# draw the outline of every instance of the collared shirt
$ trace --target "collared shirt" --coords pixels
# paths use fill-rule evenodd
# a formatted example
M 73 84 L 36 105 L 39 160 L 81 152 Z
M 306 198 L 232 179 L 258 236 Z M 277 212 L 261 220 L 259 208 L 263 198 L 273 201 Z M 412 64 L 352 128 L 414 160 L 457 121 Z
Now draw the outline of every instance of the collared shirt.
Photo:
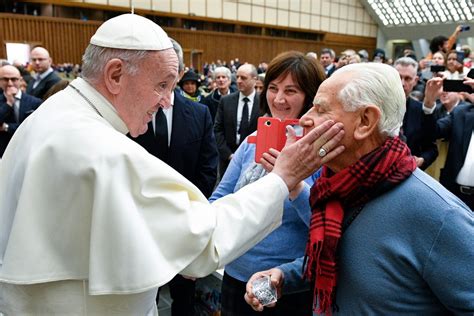
M 51 73 L 54 71 L 51 67 L 49 69 L 42 73 L 36 75 L 35 80 L 33 84 L 33 89 L 34 89 L 38 86 L 41 81 Z
M 20 88 L 15 96 L 15 101 L 13 105 L 13 109 L 16 122 L 19 123 L 20 123 L 19 113 L 20 109 L 20 102 L 22 94 L 22 92 Z
M 171 105 L 168 109 L 163 108 L 163 112 L 165 115 L 167 123 L 168 137 L 168 146 L 170 146 L 171 134 L 172 129 L 172 125 L 173 109 L 175 95 L 174 97 L 174 91 L 173 91 L 170 98 Z M 157 112 L 156 111 L 153 115 L 152 123 L 153 127 L 153 130 L 156 131 L 156 116 Z
M 242 92 L 239 93 L 239 99 L 237 111 L 237 118 L 236 139 L 236 143 L 239 144 L 240 142 L 240 135 L 238 132 L 239 130 L 242 117 L 242 114 L 244 103 L 243 99 L 248 97 L 249 101 L 247 102 L 248 106 L 248 115 L 249 121 L 251 116 L 256 90 L 253 90 L 253 91 L 250 95 L 246 96 L 242 94 Z
M 457 176 L 456 181 L 458 184 L 466 186 L 474 187 L 474 131 L 472 131 L 471 137 L 469 145 L 463 165 Z

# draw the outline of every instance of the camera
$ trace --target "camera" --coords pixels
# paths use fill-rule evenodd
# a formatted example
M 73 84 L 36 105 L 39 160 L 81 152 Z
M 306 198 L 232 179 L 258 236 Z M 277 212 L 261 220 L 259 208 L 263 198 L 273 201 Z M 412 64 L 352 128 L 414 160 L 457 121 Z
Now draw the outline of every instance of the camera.
M 449 80 L 451 79 L 446 79 L 444 80 L 443 81 L 443 91 L 448 92 L 463 92 L 472 93 L 474 92 L 470 86 L 465 84 L 463 80 L 457 79 Z
M 468 85 L 464 84 L 464 80 L 452 80 L 446 79 L 444 80 L 443 81 L 443 91 L 448 92 L 461 92 L 474 93 L 474 90 Z M 471 69 L 467 75 L 467 77 L 474 79 L 474 69 Z
M 470 30 L 470 26 L 468 25 L 461 25 L 460 33 L 461 32 L 468 31 Z
M 445 71 L 445 66 L 441 65 L 431 65 L 430 67 L 430 71 L 434 73 L 441 72 Z
M 269 117 L 261 117 L 258 119 L 257 130 L 257 135 L 248 137 L 247 140 L 250 143 L 256 143 L 256 147 L 255 162 L 259 163 L 263 153 L 268 152 L 271 147 L 279 151 L 282 150 L 286 142 L 287 137 L 286 126 L 290 125 L 295 129 L 297 140 L 303 136 L 303 130 L 299 123 L 299 119 L 290 119 L 280 120 L 279 118 Z

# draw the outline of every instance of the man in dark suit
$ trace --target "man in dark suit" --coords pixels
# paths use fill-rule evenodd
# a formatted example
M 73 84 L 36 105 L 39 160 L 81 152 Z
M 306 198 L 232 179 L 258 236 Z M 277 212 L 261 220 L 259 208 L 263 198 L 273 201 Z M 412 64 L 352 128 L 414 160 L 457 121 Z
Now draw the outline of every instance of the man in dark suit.
M 336 69 L 336 66 L 334 62 L 335 60 L 336 55 L 334 51 L 334 50 L 327 48 L 323 48 L 320 54 L 320 61 L 323 66 L 325 70 L 326 76 L 329 77 L 333 74 Z
M 36 74 L 34 79 L 29 82 L 26 92 L 31 95 L 39 98 L 44 99 L 44 96 L 49 89 L 61 80 L 61 79 L 51 66 L 52 64 L 52 60 L 48 52 L 45 48 L 41 47 L 36 47 L 30 52 L 30 57 L 33 68 Z
M 444 168 L 441 170 L 440 183 L 466 203 L 474 211 L 474 103 L 474 94 L 469 95 L 465 94 L 465 96 L 471 103 L 460 103 L 447 115 L 437 120 L 435 101 L 443 92 L 442 86 L 443 78 L 432 78 L 427 82 L 424 103 L 426 116 L 430 125 L 427 128 L 430 132 L 433 138 L 446 138 L 449 142 L 449 147 Z M 468 80 L 474 88 L 474 79 L 468 79 Z
M 20 88 L 20 82 L 21 76 L 19 71 L 15 66 L 7 65 L 0 68 L 0 88 L 4 91 L 0 96 L 0 156 L 1 158 L 10 140 L 18 127 L 26 118 L 30 114 L 39 107 L 43 100 L 34 97 L 22 92 Z
M 178 89 L 175 89 L 171 97 L 171 107 L 167 109 L 160 109 L 154 116 L 153 120 L 149 123 L 147 132 L 133 139 L 142 146 L 151 154 L 165 162 L 198 187 L 208 199 L 216 183 L 217 175 L 218 154 L 211 116 L 207 106 L 190 100 L 181 95 Z M 168 283 L 172 300 L 172 316 L 194 316 L 195 280 L 188 279 L 178 275 Z M 178 56 L 179 64 L 179 75 L 182 76 L 184 72 L 183 53 L 180 45 L 172 39 L 173 46 Z M 157 299 L 159 301 L 159 291 Z
M 403 57 L 396 60 L 394 65 L 396 70 L 399 72 L 405 94 L 407 98 L 406 106 L 406 110 L 401 131 L 401 138 L 404 139 L 416 161 L 419 168 L 423 170 L 430 166 L 438 156 L 438 149 L 430 134 L 426 129 L 424 125 L 425 117 L 422 103 L 411 98 L 409 95 L 418 81 L 417 70 L 417 62 L 408 57 Z
M 219 153 L 219 176 L 222 177 L 235 151 L 243 140 L 250 134 L 256 130 L 258 117 L 260 116 L 259 103 L 259 96 L 255 90 L 255 84 L 258 76 L 255 66 L 248 64 L 244 64 L 237 70 L 237 85 L 239 91 L 222 97 L 218 106 L 214 127 Z

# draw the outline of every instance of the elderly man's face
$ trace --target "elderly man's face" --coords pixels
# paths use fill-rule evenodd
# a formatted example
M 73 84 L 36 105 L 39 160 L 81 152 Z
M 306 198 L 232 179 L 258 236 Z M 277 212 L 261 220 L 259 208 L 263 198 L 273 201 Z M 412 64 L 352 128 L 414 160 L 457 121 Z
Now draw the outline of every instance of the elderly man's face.
M 135 137 L 146 132 L 148 124 L 159 107 L 168 108 L 170 105 L 170 99 L 172 90 L 176 83 L 178 76 L 178 59 L 173 49 L 168 49 L 162 51 L 154 52 L 145 58 L 139 65 L 138 72 L 134 75 L 125 74 L 124 83 L 124 89 L 117 98 L 115 105 L 120 116 L 124 121 L 127 126 L 132 137 Z
M 340 90 L 352 79 L 353 75 L 349 73 L 345 73 L 340 76 L 336 71 L 332 76 L 324 81 L 319 88 L 313 102 L 313 106 L 300 120 L 300 125 L 305 129 L 305 134 L 325 121 L 330 119 L 344 124 L 344 137 L 340 143 L 346 147 L 345 153 L 350 151 L 355 146 L 354 137 L 354 131 L 356 126 L 360 119 L 359 110 L 352 112 L 345 111 L 342 104 L 337 95 Z M 331 161 L 337 164 L 339 159 L 345 155 L 343 154 Z
M 415 68 L 412 66 L 408 66 L 396 65 L 395 67 L 396 69 L 399 73 L 402 83 L 406 98 L 407 97 L 408 97 L 410 93 L 418 82 L 418 76 L 417 76 Z
M 231 83 L 231 80 L 223 73 L 217 73 L 215 76 L 215 80 L 217 88 L 220 90 L 227 90 L 229 87 Z

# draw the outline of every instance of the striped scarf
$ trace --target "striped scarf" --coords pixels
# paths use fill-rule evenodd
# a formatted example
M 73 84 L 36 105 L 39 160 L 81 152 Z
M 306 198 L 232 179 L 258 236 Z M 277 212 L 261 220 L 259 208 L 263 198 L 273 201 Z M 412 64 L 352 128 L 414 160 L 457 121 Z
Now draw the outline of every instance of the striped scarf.
M 341 233 L 341 227 L 344 216 L 344 209 L 348 208 L 361 207 L 369 201 L 390 190 L 410 176 L 416 168 L 416 163 L 406 144 L 397 137 L 389 137 L 382 146 L 367 154 L 355 163 L 339 172 L 334 174 L 324 165 L 321 176 L 311 188 L 310 199 L 312 214 L 310 225 L 309 239 L 306 250 L 304 269 L 304 276 L 314 284 L 314 309 L 319 313 L 323 312 L 327 315 L 331 315 L 337 277 L 337 267 L 336 252 Z

